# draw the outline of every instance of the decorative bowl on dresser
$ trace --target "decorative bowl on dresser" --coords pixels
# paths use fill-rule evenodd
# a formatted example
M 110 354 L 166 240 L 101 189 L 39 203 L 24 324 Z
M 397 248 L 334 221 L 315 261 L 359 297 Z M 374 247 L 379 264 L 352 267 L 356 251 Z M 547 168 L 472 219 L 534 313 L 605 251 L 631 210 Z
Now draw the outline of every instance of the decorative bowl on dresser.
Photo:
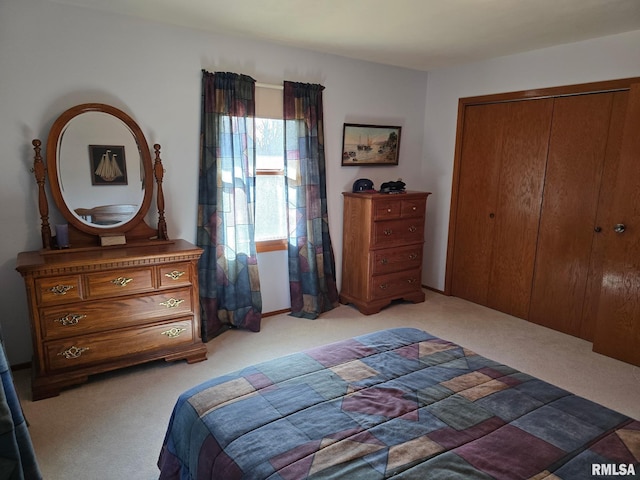
M 341 303 L 352 303 L 363 313 L 367 315 L 377 313 L 394 300 L 402 299 L 416 303 L 424 301 L 425 297 L 421 283 L 426 203 L 429 192 L 406 191 L 402 193 L 392 194 L 383 194 L 375 192 L 353 193 L 344 191 L 343 242 Z
M 208 352 L 200 336 L 200 325 L 197 263 L 202 253 L 201 249 L 184 240 L 169 240 L 167 235 L 162 184 L 164 172 L 157 143 L 153 162 L 144 134 L 130 116 L 112 106 L 101 104 L 82 104 L 67 110 L 54 123 L 48 136 L 46 168 L 41 153 L 41 141 L 34 140 L 34 170 L 39 192 L 42 250 L 19 253 L 16 268 L 23 276 L 28 298 L 33 348 L 32 397 L 36 400 L 58 395 L 62 388 L 87 381 L 89 375 L 159 359 L 172 360 L 185 359 L 190 363 L 205 360 Z M 57 236 L 52 236 L 44 177 L 48 177 L 51 195 L 60 213 L 69 224 L 55 226 Z M 157 187 L 155 193 L 158 211 L 157 229 L 150 227 L 145 220 L 154 194 L 154 178 Z M 106 174 L 95 166 L 101 161 L 111 164 Z M 91 214 L 104 210 L 118 212 L 107 217 Z M 95 181 L 89 179 L 99 173 L 103 175 Z

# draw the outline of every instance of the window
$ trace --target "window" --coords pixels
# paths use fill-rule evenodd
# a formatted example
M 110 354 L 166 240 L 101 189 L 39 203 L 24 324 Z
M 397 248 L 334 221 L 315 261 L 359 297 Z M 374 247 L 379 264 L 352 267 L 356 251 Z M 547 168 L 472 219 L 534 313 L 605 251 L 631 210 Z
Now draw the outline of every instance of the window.
M 287 241 L 287 224 L 284 167 L 284 121 L 282 117 L 282 90 L 272 88 L 256 87 L 256 137 L 254 142 L 256 149 L 256 200 L 255 236 L 257 252 L 263 252 L 286 249 Z

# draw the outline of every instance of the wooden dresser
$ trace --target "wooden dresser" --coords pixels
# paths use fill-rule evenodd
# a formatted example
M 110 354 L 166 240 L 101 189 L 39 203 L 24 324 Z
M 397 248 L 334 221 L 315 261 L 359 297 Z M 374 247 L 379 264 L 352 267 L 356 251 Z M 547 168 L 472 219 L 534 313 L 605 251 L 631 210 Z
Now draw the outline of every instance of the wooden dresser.
M 424 301 L 425 297 L 421 284 L 426 203 L 429 193 L 408 191 L 400 194 L 362 193 L 344 193 L 342 284 L 340 295 L 341 303 L 352 303 L 365 315 L 376 313 L 396 299 L 402 299 L 416 303 Z
M 17 266 L 25 281 L 29 305 L 34 354 L 32 387 L 33 401 L 57 395 L 61 388 L 86 381 L 88 375 L 159 359 L 171 360 L 184 359 L 191 363 L 206 359 L 207 351 L 200 337 L 200 327 L 197 264 L 202 249 L 182 240 L 123 246 L 23 252 L 18 255 Z

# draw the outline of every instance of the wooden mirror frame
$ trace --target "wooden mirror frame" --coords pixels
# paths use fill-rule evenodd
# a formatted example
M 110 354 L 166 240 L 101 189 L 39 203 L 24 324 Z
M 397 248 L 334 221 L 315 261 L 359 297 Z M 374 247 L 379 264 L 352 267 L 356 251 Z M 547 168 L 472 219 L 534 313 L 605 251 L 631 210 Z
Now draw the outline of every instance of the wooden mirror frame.
M 52 126 L 47 141 L 47 166 L 45 167 L 41 154 L 41 140 L 35 139 L 32 143 L 35 152 L 34 159 L 34 171 L 39 191 L 39 207 L 42 224 L 41 229 L 43 248 L 48 249 L 53 247 L 52 236 L 48 216 L 48 204 L 45 188 L 45 176 L 48 176 L 51 195 L 58 209 L 69 225 L 69 237 L 72 248 L 94 246 L 100 245 L 99 237 L 116 236 L 123 236 L 127 242 L 133 241 L 168 240 L 164 210 L 164 198 L 162 188 L 164 170 L 160 157 L 160 144 L 154 144 L 155 158 L 152 163 L 150 151 L 145 137 L 137 123 L 126 113 L 112 106 L 98 103 L 88 103 L 75 106 L 67 110 L 58 117 Z M 70 121 L 80 115 L 89 112 L 99 112 L 108 114 L 122 121 L 129 129 L 137 145 L 144 174 L 144 195 L 138 211 L 129 219 L 111 227 L 95 226 L 83 221 L 71 211 L 62 194 L 58 172 L 60 159 L 58 155 L 61 137 Z M 153 180 L 154 176 L 157 185 L 158 226 L 156 230 L 147 225 L 144 219 L 148 212 L 153 196 Z

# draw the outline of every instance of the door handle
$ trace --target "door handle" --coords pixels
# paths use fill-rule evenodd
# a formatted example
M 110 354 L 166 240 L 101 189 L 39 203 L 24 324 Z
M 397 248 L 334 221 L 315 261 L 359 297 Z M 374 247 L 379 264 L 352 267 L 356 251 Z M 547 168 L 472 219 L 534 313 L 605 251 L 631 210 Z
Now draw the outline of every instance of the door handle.
M 626 230 L 626 226 L 623 224 L 616 224 L 613 229 L 615 233 L 622 233 Z

